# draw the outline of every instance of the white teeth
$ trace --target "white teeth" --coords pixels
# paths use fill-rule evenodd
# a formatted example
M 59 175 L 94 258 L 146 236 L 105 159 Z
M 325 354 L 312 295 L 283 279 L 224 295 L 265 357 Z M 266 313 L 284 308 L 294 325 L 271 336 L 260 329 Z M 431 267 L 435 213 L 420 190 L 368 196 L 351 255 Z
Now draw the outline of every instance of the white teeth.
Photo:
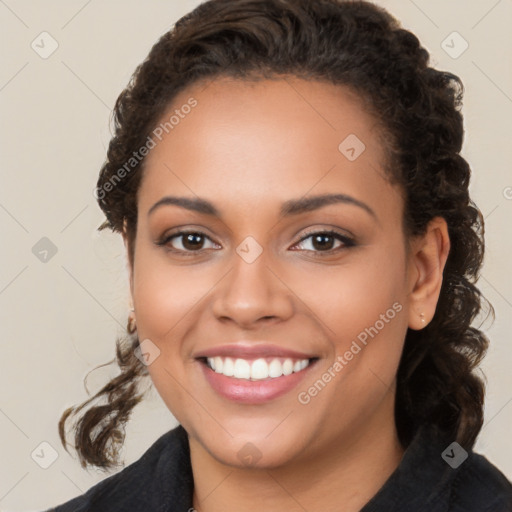
M 292 372 L 293 374 L 293 361 L 292 363 L 291 359 L 286 359 L 283 364 L 283 374 L 286 375 L 290 375 Z
M 223 365 L 222 372 L 225 376 L 233 376 L 234 374 L 234 364 L 232 359 L 230 358 L 226 358 Z
M 257 359 L 252 363 L 251 368 L 251 378 L 255 380 L 268 378 L 269 374 L 269 370 L 268 365 L 264 359 Z
M 249 379 L 250 377 L 251 367 L 248 361 L 247 361 L 243 359 L 237 359 L 235 360 L 234 369 L 234 377 L 240 379 Z
M 215 367 L 215 371 L 218 373 L 222 373 L 223 367 L 223 361 L 221 357 L 215 357 L 214 362 Z
M 283 374 L 281 362 L 277 359 L 273 359 L 269 365 L 269 377 L 270 377 L 274 378 L 279 377 Z
M 269 361 L 263 358 L 250 361 L 241 358 L 233 359 L 229 357 L 225 358 L 217 356 L 213 358 L 207 358 L 207 362 L 211 369 L 226 376 L 240 379 L 261 380 L 271 378 L 275 378 L 301 371 L 309 365 L 309 360 L 307 359 L 293 361 L 292 359 L 286 359 L 282 360 L 277 358 L 272 359 Z

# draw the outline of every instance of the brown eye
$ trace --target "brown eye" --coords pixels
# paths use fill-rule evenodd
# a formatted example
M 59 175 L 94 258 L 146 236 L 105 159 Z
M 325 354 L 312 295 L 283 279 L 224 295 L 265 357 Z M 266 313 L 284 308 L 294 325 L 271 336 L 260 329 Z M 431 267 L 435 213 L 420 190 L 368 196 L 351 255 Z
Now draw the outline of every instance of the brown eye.
M 298 245 L 308 245 L 303 243 L 311 238 L 309 245 L 311 247 L 303 250 L 321 253 L 331 253 L 346 248 L 354 246 L 355 242 L 351 239 L 334 231 L 320 231 L 311 233 L 301 239 Z M 336 241 L 341 242 L 338 246 L 334 248 Z
M 206 248 L 215 248 L 213 247 L 205 247 L 206 240 L 211 242 L 212 246 L 216 246 L 207 235 L 198 231 L 180 231 L 166 237 L 157 243 L 157 245 L 164 246 L 169 246 L 169 250 L 179 253 L 188 253 L 199 252 Z
M 196 233 L 190 233 L 181 235 L 179 236 L 182 240 L 182 246 L 187 250 L 194 250 L 201 249 L 204 243 L 203 235 Z

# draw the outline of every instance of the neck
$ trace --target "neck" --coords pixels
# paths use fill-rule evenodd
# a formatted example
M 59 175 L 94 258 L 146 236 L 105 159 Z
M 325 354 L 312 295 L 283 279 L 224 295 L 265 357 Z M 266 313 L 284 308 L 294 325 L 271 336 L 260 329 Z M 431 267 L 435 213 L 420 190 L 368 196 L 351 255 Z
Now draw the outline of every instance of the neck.
M 193 507 L 199 512 L 219 512 L 227 510 L 243 510 L 249 512 L 265 510 L 276 511 L 303 512 L 307 510 L 358 512 L 378 491 L 400 463 L 404 450 L 398 439 L 394 418 L 394 393 L 389 393 L 378 412 L 374 416 L 352 430 L 351 434 L 344 433 L 315 452 L 314 456 L 271 469 L 236 468 L 225 465 L 216 460 L 194 439 L 190 439 L 191 460 L 194 479 L 194 492 Z

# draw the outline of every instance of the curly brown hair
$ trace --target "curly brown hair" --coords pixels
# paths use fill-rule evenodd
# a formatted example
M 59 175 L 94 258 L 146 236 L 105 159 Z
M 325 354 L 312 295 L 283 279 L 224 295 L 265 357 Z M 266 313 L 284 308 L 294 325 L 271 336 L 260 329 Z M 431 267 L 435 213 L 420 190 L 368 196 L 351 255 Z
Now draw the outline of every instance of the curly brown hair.
M 429 67 L 429 54 L 414 34 L 406 30 L 383 8 L 362 0 L 208 0 L 178 21 L 155 45 L 118 98 L 114 110 L 115 131 L 97 182 L 96 198 L 107 219 L 99 228 L 127 234 L 128 258 L 133 263 L 137 215 L 137 194 L 144 166 L 144 158 L 126 172 L 126 164 L 145 143 L 161 117 L 178 93 L 192 84 L 225 76 L 244 80 L 290 76 L 342 85 L 355 91 L 382 126 L 387 154 L 386 171 L 390 180 L 400 186 L 404 197 L 404 233 L 408 237 L 424 233 L 429 221 L 439 215 L 447 221 L 451 247 L 444 271 L 439 301 L 432 321 L 420 331 L 408 330 L 397 376 L 395 418 L 400 442 L 407 447 L 419 426 L 426 422 L 446 431 L 466 449 L 471 449 L 483 424 L 484 381 L 475 372 L 488 347 L 488 338 L 471 324 L 482 309 L 485 300 L 475 285 L 484 255 L 483 217 L 468 195 L 470 167 L 460 153 L 463 140 L 463 120 L 460 110 L 464 87 L 458 76 Z M 138 384 L 149 372 L 133 351 L 140 345 L 135 331 L 127 328 L 127 336 L 116 339 L 116 354 L 121 373 L 82 405 L 66 409 L 59 423 L 59 435 L 65 447 L 64 422 L 92 402 L 106 399 L 105 405 L 93 405 L 75 424 L 75 446 L 83 468 L 88 464 L 106 469 L 117 464 L 118 449 L 124 442 L 124 426 L 134 407 L 143 397 Z

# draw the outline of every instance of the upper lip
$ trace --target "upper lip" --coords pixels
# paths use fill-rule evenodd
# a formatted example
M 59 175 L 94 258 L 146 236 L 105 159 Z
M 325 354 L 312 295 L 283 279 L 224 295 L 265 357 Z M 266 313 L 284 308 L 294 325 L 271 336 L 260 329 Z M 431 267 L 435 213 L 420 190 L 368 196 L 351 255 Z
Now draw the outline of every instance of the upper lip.
M 276 357 L 296 359 L 301 360 L 314 358 L 314 355 L 287 349 L 274 344 L 262 343 L 254 343 L 238 342 L 214 347 L 197 352 L 194 357 L 197 358 L 207 358 L 219 356 L 221 357 L 244 358 L 250 359 L 257 358 Z

